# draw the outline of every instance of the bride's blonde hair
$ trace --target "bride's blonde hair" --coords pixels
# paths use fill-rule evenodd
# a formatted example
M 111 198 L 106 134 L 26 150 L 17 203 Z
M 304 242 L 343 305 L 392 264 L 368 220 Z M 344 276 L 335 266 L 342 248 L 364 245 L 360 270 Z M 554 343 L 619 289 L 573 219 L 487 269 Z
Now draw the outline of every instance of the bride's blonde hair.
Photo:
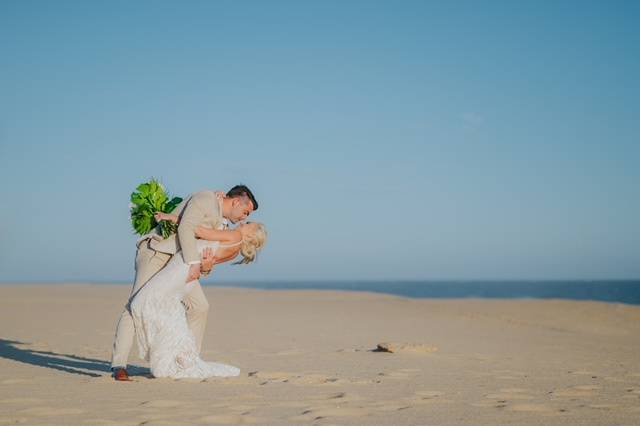
M 262 249 L 266 243 L 267 238 L 266 227 L 261 223 L 253 222 L 257 227 L 256 231 L 249 234 L 244 237 L 240 250 L 240 254 L 244 257 L 239 261 L 234 264 L 248 264 L 252 262 L 256 259 L 258 251 Z

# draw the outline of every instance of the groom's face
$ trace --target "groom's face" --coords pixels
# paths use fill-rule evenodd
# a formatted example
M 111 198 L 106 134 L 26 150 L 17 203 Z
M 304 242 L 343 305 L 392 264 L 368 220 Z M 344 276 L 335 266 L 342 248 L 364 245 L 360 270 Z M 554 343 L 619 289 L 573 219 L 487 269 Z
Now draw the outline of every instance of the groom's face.
M 251 202 L 248 198 L 243 197 L 240 197 L 232 199 L 231 211 L 227 219 L 234 223 L 241 222 L 247 219 L 253 210 L 253 206 Z

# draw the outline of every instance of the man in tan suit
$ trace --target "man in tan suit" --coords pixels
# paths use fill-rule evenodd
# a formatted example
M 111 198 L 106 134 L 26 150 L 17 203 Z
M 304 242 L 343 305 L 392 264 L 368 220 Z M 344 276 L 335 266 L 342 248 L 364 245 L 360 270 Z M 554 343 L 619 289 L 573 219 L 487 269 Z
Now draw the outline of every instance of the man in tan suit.
M 196 248 L 195 229 L 199 226 L 215 229 L 223 229 L 230 222 L 235 223 L 243 221 L 259 207 L 250 189 L 243 185 L 234 186 L 224 197 L 219 197 L 212 191 L 197 192 L 185 200 L 174 209 L 173 213 L 180 217 L 177 233 L 164 240 L 157 231 L 147 235 L 138 242 L 135 267 L 136 274 L 131 294 L 118 322 L 113 346 L 112 369 L 116 380 L 129 380 L 126 369 L 129 353 L 133 344 L 135 332 L 128 302 L 156 273 L 162 269 L 179 250 L 184 262 L 191 265 L 185 282 L 196 280 L 204 273 L 210 272 L 215 259 L 208 255 L 202 258 Z M 195 337 L 200 350 L 208 315 L 209 305 L 198 282 L 183 300 L 189 326 Z

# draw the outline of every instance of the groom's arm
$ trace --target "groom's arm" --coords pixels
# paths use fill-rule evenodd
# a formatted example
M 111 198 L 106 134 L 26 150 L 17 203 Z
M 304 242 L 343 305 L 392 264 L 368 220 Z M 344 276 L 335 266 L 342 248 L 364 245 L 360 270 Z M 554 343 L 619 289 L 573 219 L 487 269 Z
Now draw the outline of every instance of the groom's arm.
M 208 191 L 205 191 L 194 194 L 184 210 L 181 217 L 177 232 L 184 262 L 188 264 L 200 264 L 200 256 L 197 250 L 196 243 L 196 228 L 203 220 L 207 212 L 211 212 L 214 207 L 213 203 L 217 201 L 214 194 Z

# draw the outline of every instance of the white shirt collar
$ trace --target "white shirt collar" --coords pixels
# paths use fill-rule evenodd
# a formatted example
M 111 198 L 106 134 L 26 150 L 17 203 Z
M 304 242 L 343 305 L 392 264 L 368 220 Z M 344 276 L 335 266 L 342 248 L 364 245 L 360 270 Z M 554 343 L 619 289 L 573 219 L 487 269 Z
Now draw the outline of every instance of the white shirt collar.
M 222 223 L 222 229 L 224 229 L 228 228 L 229 224 L 229 220 L 228 219 L 223 217 L 222 220 L 221 225 Z M 223 206 L 223 199 L 219 199 L 218 201 L 219 207 L 219 211 L 222 216 Z

